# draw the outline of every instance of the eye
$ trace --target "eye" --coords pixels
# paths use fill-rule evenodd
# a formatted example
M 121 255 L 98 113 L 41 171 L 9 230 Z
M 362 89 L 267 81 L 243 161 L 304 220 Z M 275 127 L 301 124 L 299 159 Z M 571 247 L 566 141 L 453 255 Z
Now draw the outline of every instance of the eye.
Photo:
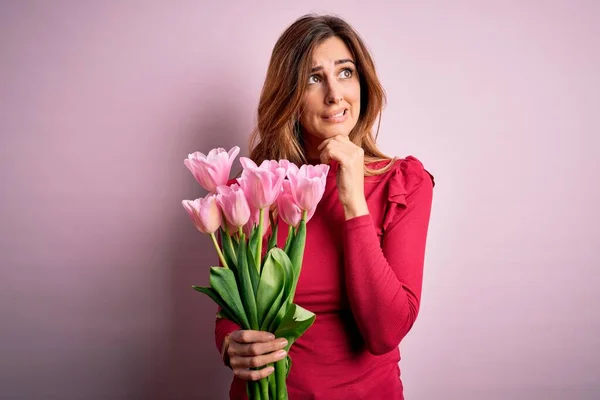
M 314 74 L 309 77 L 309 84 L 319 83 L 321 78 L 317 75 Z
M 353 69 L 349 68 L 344 68 L 340 73 L 340 77 L 345 78 L 343 79 L 348 79 L 352 77 L 354 73 Z

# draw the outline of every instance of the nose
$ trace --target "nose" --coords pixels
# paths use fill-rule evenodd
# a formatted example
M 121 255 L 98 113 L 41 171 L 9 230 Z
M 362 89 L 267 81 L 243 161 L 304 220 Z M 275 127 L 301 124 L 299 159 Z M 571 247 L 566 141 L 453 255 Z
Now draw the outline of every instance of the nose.
M 330 83 L 328 86 L 328 90 L 326 95 L 325 100 L 328 105 L 341 103 L 340 102 L 343 100 L 343 96 L 342 91 L 340 85 L 336 82 L 334 83 Z

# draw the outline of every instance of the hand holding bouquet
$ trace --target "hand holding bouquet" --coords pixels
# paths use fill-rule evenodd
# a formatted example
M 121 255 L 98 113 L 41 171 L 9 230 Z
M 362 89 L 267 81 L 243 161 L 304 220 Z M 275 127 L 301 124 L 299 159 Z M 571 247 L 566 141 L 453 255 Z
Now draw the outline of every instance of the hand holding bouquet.
M 198 230 L 210 235 L 222 266 L 210 268 L 209 287 L 192 286 L 195 290 L 204 293 L 220 306 L 219 317 L 227 318 L 246 330 L 257 330 L 271 332 L 278 338 L 285 338 L 288 343 L 285 349 L 288 353 L 291 346 L 315 321 L 316 315 L 294 303 L 294 297 L 301 269 L 306 237 L 306 227 L 324 193 L 329 165 L 303 165 L 299 167 L 284 160 L 266 160 L 258 166 L 248 158 L 240 157 L 243 172 L 237 182 L 228 186 L 231 167 L 240 149 L 236 146 L 228 152 L 220 148 L 211 150 L 208 155 L 198 152 L 189 155 L 184 162 L 200 185 L 210 193 L 203 198 L 181 201 Z M 291 367 L 291 358 L 287 357 L 274 363 L 275 373 L 260 380 L 247 382 L 249 400 L 287 399 L 286 379 Z M 289 226 L 284 248 L 277 247 L 278 223 L 280 217 Z

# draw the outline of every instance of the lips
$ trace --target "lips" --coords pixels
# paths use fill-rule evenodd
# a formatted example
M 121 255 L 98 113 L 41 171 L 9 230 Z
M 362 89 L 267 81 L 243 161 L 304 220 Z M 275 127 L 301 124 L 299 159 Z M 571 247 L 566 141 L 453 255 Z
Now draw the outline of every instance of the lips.
M 327 119 L 331 119 L 343 117 L 347 112 L 347 109 L 344 108 L 333 112 L 329 114 L 323 116 L 323 118 Z
M 348 120 L 349 116 L 349 109 L 345 108 L 346 109 L 341 109 L 326 115 L 322 117 L 322 121 L 327 124 L 338 124 L 343 123 Z

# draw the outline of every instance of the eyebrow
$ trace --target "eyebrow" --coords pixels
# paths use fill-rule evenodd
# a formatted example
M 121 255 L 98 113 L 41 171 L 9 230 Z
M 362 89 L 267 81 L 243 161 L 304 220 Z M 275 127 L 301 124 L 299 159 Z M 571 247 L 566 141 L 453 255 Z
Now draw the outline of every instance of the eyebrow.
M 354 61 L 351 59 L 339 59 L 341 60 L 337 60 L 333 63 L 336 65 L 347 63 L 351 63 L 355 65 L 356 65 Z M 316 66 L 318 67 L 314 67 L 311 69 L 311 73 L 323 70 L 323 67 L 321 66 Z

